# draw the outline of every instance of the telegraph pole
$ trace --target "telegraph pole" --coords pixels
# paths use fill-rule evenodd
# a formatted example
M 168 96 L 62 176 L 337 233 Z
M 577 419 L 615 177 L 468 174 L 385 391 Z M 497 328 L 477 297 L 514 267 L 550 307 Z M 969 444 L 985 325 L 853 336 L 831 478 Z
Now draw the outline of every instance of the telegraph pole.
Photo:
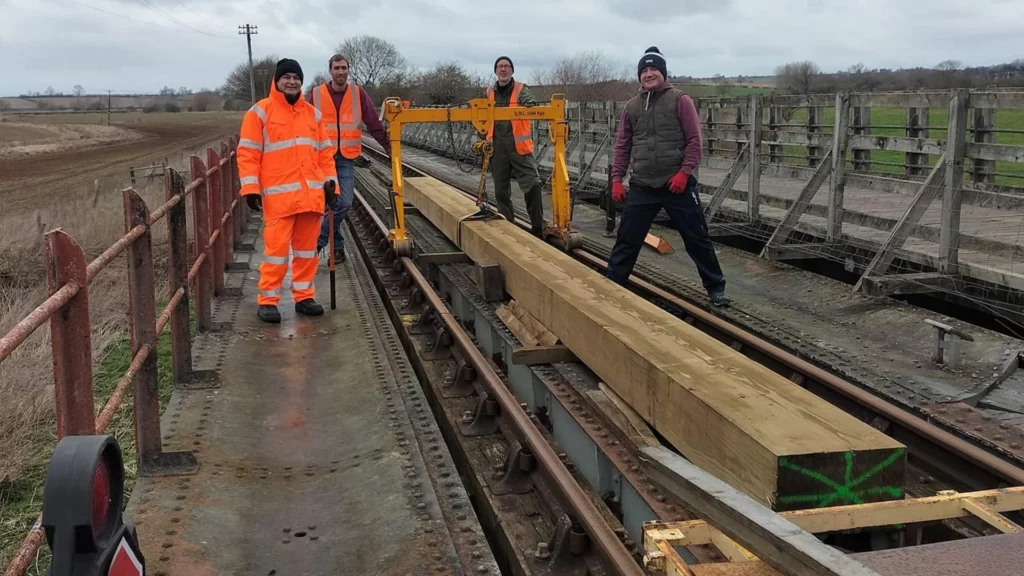
M 111 90 L 108 89 L 108 105 L 107 114 L 108 126 L 110 125 L 111 119 Z
M 251 35 L 257 34 L 257 26 L 248 24 L 239 26 L 239 35 L 244 34 L 247 38 L 248 55 L 250 72 L 250 82 L 251 100 L 254 105 L 256 100 L 253 62 L 252 58 Z

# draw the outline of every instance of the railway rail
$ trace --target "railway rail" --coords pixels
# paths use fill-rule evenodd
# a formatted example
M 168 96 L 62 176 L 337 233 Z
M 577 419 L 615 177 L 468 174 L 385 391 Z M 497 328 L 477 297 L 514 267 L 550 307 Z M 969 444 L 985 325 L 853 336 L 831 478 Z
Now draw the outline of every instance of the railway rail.
M 630 280 L 631 288 L 679 318 L 787 377 L 850 413 L 882 430 L 908 446 L 909 460 L 908 478 L 912 479 L 907 487 L 908 495 L 930 495 L 941 489 L 982 490 L 1024 483 L 1024 472 L 1017 457 L 975 444 L 952 430 L 940 426 L 867 391 L 836 374 L 803 358 L 778 343 L 771 342 L 709 311 L 699 304 L 701 297 L 662 269 L 638 266 Z M 607 249 L 585 237 L 583 248 L 569 251 L 573 256 L 597 270 L 606 269 Z M 429 176 L 442 181 L 470 196 L 475 196 L 475 190 L 439 171 L 427 169 L 410 162 L 403 162 L 408 176 Z M 389 171 L 383 154 L 371 146 L 363 146 L 373 162 L 369 170 L 386 185 Z M 516 207 L 516 224 L 528 230 L 529 225 L 525 211 Z

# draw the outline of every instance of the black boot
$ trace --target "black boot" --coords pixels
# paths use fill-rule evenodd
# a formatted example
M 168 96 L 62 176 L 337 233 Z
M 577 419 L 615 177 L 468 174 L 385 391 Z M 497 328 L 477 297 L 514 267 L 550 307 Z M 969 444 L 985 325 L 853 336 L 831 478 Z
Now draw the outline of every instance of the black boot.
M 258 316 L 262 321 L 270 323 L 281 323 L 281 316 L 276 306 L 270 305 L 260 305 L 258 311 Z
M 730 299 L 725 295 L 724 291 L 716 291 L 709 294 L 709 299 L 712 305 L 720 307 L 728 307 L 731 303 Z
M 295 308 L 297 313 L 309 316 L 318 316 L 323 314 L 324 310 L 322 306 L 313 299 L 309 298 L 296 303 Z
M 339 247 L 340 248 L 335 248 L 334 254 L 335 262 L 338 263 L 343 263 L 346 261 L 346 257 L 344 249 Z

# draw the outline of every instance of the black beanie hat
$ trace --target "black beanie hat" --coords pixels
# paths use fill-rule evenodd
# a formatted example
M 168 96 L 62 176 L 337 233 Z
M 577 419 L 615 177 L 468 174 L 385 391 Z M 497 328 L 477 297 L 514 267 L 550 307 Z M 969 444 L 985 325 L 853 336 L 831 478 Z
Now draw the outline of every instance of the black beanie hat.
M 502 60 L 506 60 L 508 61 L 512 71 L 514 74 L 514 65 L 509 57 L 505 56 L 500 56 L 495 60 L 494 65 L 494 71 L 496 71 L 498 63 Z
M 274 83 L 276 84 L 285 73 L 294 73 L 298 75 L 301 82 L 303 79 L 303 73 L 299 63 L 295 60 L 286 58 L 280 60 L 277 62 L 274 76 Z
M 642 71 L 645 67 L 652 66 L 658 69 L 666 80 L 668 79 L 666 60 L 655 45 L 647 48 L 644 54 L 639 61 L 637 71 L 639 80 Z

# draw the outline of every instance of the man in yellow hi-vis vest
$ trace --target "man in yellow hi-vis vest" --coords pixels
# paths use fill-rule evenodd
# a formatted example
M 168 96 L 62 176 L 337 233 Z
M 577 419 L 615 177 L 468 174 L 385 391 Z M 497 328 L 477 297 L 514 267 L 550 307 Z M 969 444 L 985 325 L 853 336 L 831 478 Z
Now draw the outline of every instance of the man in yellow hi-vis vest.
M 494 151 L 490 165 L 499 212 L 509 221 L 514 221 L 514 212 L 511 197 L 511 176 L 515 178 L 523 192 L 529 215 L 533 234 L 540 236 L 544 226 L 542 188 L 534 153 L 531 122 L 526 120 L 496 122 L 486 138 L 494 143 Z M 513 79 L 514 67 L 510 58 L 501 55 L 495 62 L 494 71 L 498 80 L 486 89 L 486 95 L 498 107 L 513 107 L 537 102 L 526 85 Z

